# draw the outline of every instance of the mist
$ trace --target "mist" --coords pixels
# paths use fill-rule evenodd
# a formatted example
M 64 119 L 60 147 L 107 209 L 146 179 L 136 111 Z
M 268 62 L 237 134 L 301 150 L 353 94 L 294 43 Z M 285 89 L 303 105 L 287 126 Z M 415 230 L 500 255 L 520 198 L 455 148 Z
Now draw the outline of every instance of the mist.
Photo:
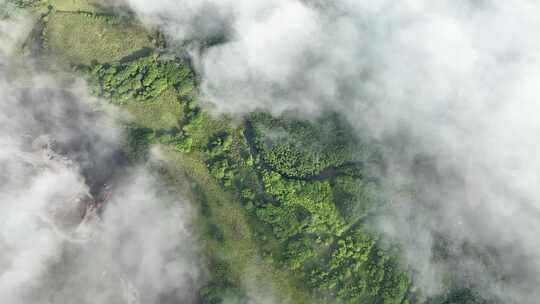
M 145 24 L 161 27 L 174 42 L 198 41 L 217 36 L 222 38 L 222 43 L 211 45 L 200 52 L 194 46 L 193 51 L 202 81 L 202 89 L 215 111 L 242 114 L 259 108 L 277 114 L 293 110 L 311 117 L 329 109 L 340 112 L 363 134 L 367 134 L 383 143 L 388 167 L 384 180 L 391 207 L 375 226 L 392 242 L 402 244 L 404 263 L 412 269 L 415 287 L 428 296 L 440 293 L 449 272 L 460 285 L 479 287 L 487 298 L 513 303 L 535 303 L 540 295 L 536 287 L 540 282 L 540 247 L 537 240 L 540 230 L 540 192 L 539 188 L 540 152 L 537 89 L 540 79 L 540 4 L 533 0 L 387 1 L 364 1 L 342 0 L 332 2 L 291 0 L 257 1 L 150 1 L 126 0 Z M 440 240 L 447 241 L 448 259 L 438 259 L 436 249 Z M 400 190 L 414 188 L 414 195 L 404 195 Z M 481 253 L 471 253 L 467 244 L 479 249 Z
M 122 153 L 123 129 L 114 119 L 117 109 L 104 106 L 101 101 L 90 96 L 84 82 L 36 68 L 29 59 L 19 67 L 18 48 L 30 30 L 31 19 L 22 16 L 0 21 L 0 177 L 0 302 L 13 304 L 68 303 L 194 303 L 197 299 L 196 290 L 200 280 L 200 265 L 191 225 L 192 212 L 189 203 L 179 195 L 166 190 L 166 184 L 153 168 L 160 160 L 151 156 L 149 163 L 131 164 Z

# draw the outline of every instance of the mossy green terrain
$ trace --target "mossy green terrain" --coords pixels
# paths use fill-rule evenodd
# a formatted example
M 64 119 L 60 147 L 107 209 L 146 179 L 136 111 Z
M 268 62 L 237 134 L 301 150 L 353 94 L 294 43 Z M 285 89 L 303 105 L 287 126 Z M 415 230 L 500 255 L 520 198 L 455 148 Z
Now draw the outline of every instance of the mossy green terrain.
M 261 257 L 259 249 L 254 239 L 248 222 L 246 213 L 235 196 L 224 190 L 218 182 L 208 174 L 205 161 L 195 155 L 180 155 L 173 149 L 165 147 L 165 152 L 170 161 L 169 168 L 171 174 L 177 176 L 184 174 L 194 183 L 192 194 L 193 201 L 198 202 L 199 216 L 198 225 L 201 231 L 201 244 L 209 253 L 209 270 L 214 273 L 209 283 L 202 291 L 204 297 L 208 303 L 220 303 L 224 296 L 235 294 L 236 297 L 250 297 L 256 300 L 263 300 L 256 298 L 271 295 L 278 303 L 317 303 L 318 301 L 305 290 L 300 283 L 290 278 L 287 272 L 275 268 L 271 259 Z M 245 291 L 237 290 L 241 286 L 253 285 Z M 254 286 L 261 286 L 256 290 Z
M 173 90 L 164 91 L 159 97 L 154 100 L 145 102 L 131 103 L 126 104 L 123 108 L 131 115 L 131 119 L 137 122 L 138 125 L 145 128 L 154 129 L 169 129 L 177 126 L 179 117 L 183 117 L 183 106 L 177 99 L 176 92 Z
M 46 17 L 47 21 L 43 33 L 44 44 L 46 52 L 53 54 L 61 61 L 71 64 L 88 65 L 95 61 L 103 63 L 119 61 L 132 55 L 153 48 L 156 43 L 156 38 L 141 25 L 137 23 L 112 16 L 91 13 L 54 10 Z
M 225 134 L 230 137 L 230 155 L 237 163 L 251 158 L 241 125 L 237 128 L 231 118 L 224 117 L 216 118 L 205 112 L 196 104 L 192 90 L 193 75 L 186 78 L 184 70 L 188 63 L 179 59 L 174 60 L 177 69 L 170 73 L 159 73 L 160 77 L 154 77 L 149 66 L 172 63 L 171 59 L 161 60 L 156 57 L 146 57 L 122 64 L 93 65 L 82 71 L 88 76 L 96 94 L 110 99 L 121 108 L 128 111 L 133 117 L 129 125 L 129 136 L 132 140 L 128 142 L 131 158 L 136 159 L 147 157 L 148 143 L 159 144 L 168 161 L 168 172 L 171 177 L 185 176 L 194 185 L 191 193 L 187 193 L 197 204 L 200 216 L 197 222 L 201 236 L 201 244 L 209 253 L 208 258 L 211 277 L 208 285 L 201 290 L 204 301 L 210 303 L 220 303 L 223 299 L 231 297 L 241 299 L 271 296 L 282 303 L 317 303 L 316 299 L 308 292 L 305 285 L 285 271 L 276 267 L 272 259 L 261 255 L 249 223 L 248 215 L 235 192 L 223 187 L 222 181 L 211 175 L 209 159 L 213 157 L 208 150 L 214 140 Z M 163 83 L 164 89 L 153 90 L 153 82 Z M 216 144 L 216 153 L 221 153 L 221 141 Z M 132 79 L 140 82 L 142 86 L 132 84 Z M 257 290 L 248 286 L 266 286 Z M 124 84 L 127 90 L 116 90 Z M 185 183 L 185 180 L 175 180 L 179 183 Z M 189 140 L 189 147 L 183 145 Z M 154 81 L 146 81 L 150 77 Z M 136 92 L 152 92 L 140 94 Z
M 86 11 L 90 12 L 99 11 L 99 1 L 87 0 L 55 0 L 53 1 L 47 1 L 52 5 L 58 10 L 63 11 L 69 11 L 73 12 L 78 11 Z
M 169 176 L 186 176 L 194 185 L 191 194 L 200 210 L 198 225 L 201 232 L 201 245 L 206 249 L 211 275 L 208 285 L 201 289 L 202 299 L 208 303 L 219 303 L 229 297 L 257 300 L 258 297 L 274 297 L 277 302 L 310 303 L 333 301 L 375 300 L 383 295 L 378 287 L 367 293 L 362 289 L 354 289 L 355 282 L 344 271 L 351 267 L 358 267 L 359 275 L 366 278 L 362 269 L 372 248 L 377 247 L 373 238 L 357 230 L 353 233 L 339 212 L 333 199 L 332 180 L 337 181 L 337 168 L 353 160 L 350 153 L 335 150 L 347 147 L 340 143 L 330 142 L 300 150 L 290 143 L 320 132 L 315 128 L 319 125 L 285 118 L 274 120 L 263 129 L 252 126 L 267 123 L 267 117 L 255 117 L 245 122 L 211 116 L 197 105 L 192 74 L 188 63 L 180 59 L 163 59 L 155 55 L 118 62 L 140 49 L 151 46 L 152 42 L 145 30 L 128 20 L 118 21 L 111 17 L 98 17 L 89 13 L 58 11 L 53 10 L 47 17 L 44 29 L 46 40 L 45 51 L 54 53 L 63 62 L 76 66 L 85 66 L 81 70 L 93 86 L 95 94 L 109 99 L 130 113 L 133 118 L 128 127 L 128 155 L 135 160 L 147 157 L 150 144 L 160 144 L 168 159 Z M 337 250 L 348 257 L 347 248 L 352 248 L 352 253 L 361 248 L 359 258 L 334 266 Z M 264 133 L 279 132 L 291 140 L 269 145 L 262 144 Z M 320 174 L 329 167 L 336 171 L 317 180 L 309 180 L 310 176 Z M 394 298 L 399 304 L 404 297 L 405 288 L 400 288 Z M 341 245 L 342 241 L 359 242 L 358 247 Z M 386 276 L 383 268 L 375 268 L 383 271 L 379 276 L 382 280 Z M 81 32 L 92 33 L 82 37 Z M 281 173 L 290 175 L 290 180 Z
M 151 146 L 158 146 L 166 160 L 164 175 L 193 202 L 197 210 L 196 231 L 207 262 L 208 282 L 200 291 L 203 304 L 230 301 L 237 303 L 262 302 L 267 298 L 276 303 L 382 303 L 397 304 L 418 303 L 410 291 L 411 281 L 406 270 L 399 265 L 397 255 L 399 248 L 382 245 L 378 236 L 365 226 L 366 219 L 385 204 L 378 194 L 380 185 L 376 177 L 384 170 L 384 162 L 376 143 L 358 137 L 337 113 L 329 113 L 311 121 L 289 116 L 275 117 L 265 113 L 253 113 L 244 118 L 210 115 L 198 104 L 197 79 L 188 59 L 160 53 L 155 47 L 161 43 L 158 34 L 150 32 L 133 20 L 95 13 L 90 2 L 79 0 L 59 0 L 50 2 L 54 7 L 44 19 L 42 52 L 73 68 L 88 80 L 93 93 L 108 100 L 131 115 L 126 127 L 126 152 L 133 162 L 148 158 Z

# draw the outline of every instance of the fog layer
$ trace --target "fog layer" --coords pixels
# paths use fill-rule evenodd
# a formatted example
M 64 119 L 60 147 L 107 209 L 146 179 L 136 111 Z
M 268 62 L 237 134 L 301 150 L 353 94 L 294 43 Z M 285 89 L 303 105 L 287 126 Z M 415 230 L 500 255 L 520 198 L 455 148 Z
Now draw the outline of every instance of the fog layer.
M 189 303 L 195 301 L 198 276 L 196 252 L 189 227 L 190 211 L 188 204 L 176 196 L 163 191 L 163 182 L 148 169 L 148 164 L 142 164 L 137 168 L 130 168 L 121 151 L 122 129 L 103 111 L 98 102 L 87 95 L 85 86 L 77 82 L 68 86 L 51 75 L 33 69 L 29 64 L 20 69 L 15 67 L 17 47 L 28 32 L 29 20 L 24 17 L 0 21 L 0 292 L 0 302 L 12 304 L 71 303 Z
M 221 37 L 224 42 L 204 50 L 198 57 L 204 92 L 219 111 L 242 113 L 260 108 L 279 113 L 288 109 L 315 115 L 326 109 L 338 110 L 357 127 L 385 143 L 385 152 L 389 167 L 387 177 L 389 199 L 393 204 L 392 212 L 380 221 L 379 227 L 390 239 L 403 245 L 405 261 L 414 268 L 416 285 L 428 295 L 439 293 L 445 276 L 450 270 L 465 285 L 479 285 L 487 294 L 514 303 L 535 303 L 540 295 L 536 287 L 540 282 L 540 246 L 536 237 L 540 232 L 540 190 L 539 186 L 540 152 L 537 89 L 540 79 L 540 4 L 534 0 L 384 1 L 337 0 L 332 2 L 291 0 L 157 1 L 127 0 L 144 22 L 164 29 L 170 37 L 179 41 Z M 435 258 L 436 235 L 448 241 L 451 258 L 442 261 Z M 463 248 L 466 243 L 472 244 L 491 254 L 470 254 Z M 413 188 L 415 195 L 394 194 L 405 188 Z M 495 274 L 505 273 L 511 280 L 501 279 Z

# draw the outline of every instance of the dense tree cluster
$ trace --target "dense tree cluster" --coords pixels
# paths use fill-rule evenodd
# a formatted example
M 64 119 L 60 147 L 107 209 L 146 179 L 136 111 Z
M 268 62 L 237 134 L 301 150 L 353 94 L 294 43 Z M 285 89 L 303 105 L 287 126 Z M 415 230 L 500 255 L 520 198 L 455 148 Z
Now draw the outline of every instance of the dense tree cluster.
M 227 131 L 223 131 L 212 136 L 205 150 L 210 159 L 207 162 L 210 174 L 221 182 L 225 186 L 230 187 L 237 169 L 237 165 L 228 157 L 233 140 L 232 135 Z
M 262 244 L 273 238 L 277 245 L 266 252 L 277 264 L 291 272 L 325 297 L 347 303 L 368 302 L 401 303 L 407 296 L 409 280 L 392 255 L 382 249 L 377 239 L 362 226 L 360 221 L 379 203 L 376 194 L 376 183 L 361 178 L 360 166 L 345 166 L 346 163 L 359 163 L 369 158 L 353 156 L 356 142 L 353 135 L 344 130 L 337 116 L 331 115 L 314 122 L 285 118 L 275 118 L 263 113 L 250 115 L 246 124 L 245 141 L 252 144 L 244 147 L 251 156 L 251 162 L 245 162 L 246 157 L 234 157 L 241 152 L 233 150 L 233 146 L 240 146 L 228 132 L 219 133 L 210 138 L 206 151 L 210 173 L 227 187 L 234 186 L 246 209 L 255 221 L 254 231 L 262 225 L 268 227 L 271 235 L 263 231 L 257 234 Z M 343 134 L 337 139 L 323 132 Z M 333 168 L 332 174 L 320 174 L 329 167 Z
M 90 77 L 96 85 L 95 90 L 96 94 L 113 100 L 119 103 L 124 103 L 130 100 L 142 101 L 151 100 L 160 96 L 166 89 L 175 89 L 180 96 L 189 96 L 194 89 L 195 83 L 194 75 L 188 63 L 182 60 L 165 60 L 155 55 L 138 59 L 127 63 L 115 65 L 103 64 L 96 64 L 90 68 L 89 73 Z
M 191 96 L 195 86 L 195 78 L 191 68 L 186 61 L 177 59 L 163 59 L 156 55 L 152 55 L 121 64 L 95 64 L 91 67 L 83 69 L 90 81 L 94 86 L 94 93 L 118 103 L 125 104 L 132 102 L 154 102 L 166 90 L 174 90 L 178 101 L 183 104 L 183 116 L 178 118 L 176 126 L 169 129 L 151 129 L 133 126 L 127 127 L 130 152 L 138 158 L 143 158 L 148 153 L 144 148 L 148 148 L 151 142 L 157 142 L 174 146 L 178 152 L 190 152 L 193 144 L 192 131 L 199 129 L 203 118 L 203 114 L 195 99 Z
M 306 278 L 312 288 L 320 291 L 322 295 L 332 296 L 346 302 L 355 303 L 359 301 L 375 302 L 383 298 L 385 303 L 402 303 L 408 284 L 408 279 L 392 258 L 378 246 L 377 240 L 360 226 L 348 226 L 346 221 L 337 210 L 332 184 L 340 184 L 342 179 L 333 182 L 325 181 L 312 181 L 290 180 L 282 177 L 276 172 L 262 174 L 266 191 L 278 202 L 277 206 L 271 203 L 262 204 L 255 213 L 260 220 L 271 225 L 275 236 L 283 244 L 285 249 L 280 261 L 293 271 Z M 361 204 L 362 200 L 355 203 Z
M 241 304 L 247 304 L 252 303 L 242 290 L 240 290 L 230 276 L 231 272 L 227 263 L 223 261 L 215 259 L 211 259 L 209 262 L 209 267 L 213 272 L 212 279 L 201 289 L 200 294 L 205 304 L 219 304 L 224 303 L 223 299 L 227 299 L 230 303 Z
M 95 65 L 88 70 L 91 79 L 96 85 L 96 93 L 119 103 L 140 102 L 152 102 L 166 90 L 174 90 L 183 106 L 183 113 L 174 127 L 166 130 L 155 130 L 132 125 L 127 126 L 128 153 L 132 159 L 146 157 L 151 142 L 172 145 L 178 152 L 199 154 L 206 164 L 210 176 L 214 177 L 225 190 L 237 195 L 250 219 L 254 236 L 264 256 L 271 259 L 276 266 L 292 274 L 322 298 L 330 302 L 349 303 L 378 303 L 401 304 L 416 303 L 409 287 L 411 283 L 405 270 L 399 266 L 395 251 L 383 247 L 377 236 L 364 226 L 364 220 L 382 204 L 378 180 L 374 178 L 371 169 L 383 170 L 384 165 L 376 146 L 362 142 L 338 115 L 331 114 L 312 121 L 283 117 L 277 118 L 265 113 L 256 113 L 249 116 L 243 125 L 236 128 L 229 124 L 218 129 L 209 130 L 203 111 L 191 96 L 195 83 L 193 73 L 184 61 L 162 59 L 158 56 L 151 56 L 116 65 Z M 230 265 L 218 255 L 210 256 L 210 265 L 213 275 L 201 291 L 202 303 L 221 303 L 225 297 L 249 304 L 248 299 L 234 280 L 230 278 Z M 458 299 L 464 303 L 480 303 L 477 296 L 465 290 L 459 293 L 452 293 L 440 298 L 427 300 L 421 303 L 453 303 Z M 226 242 L 221 228 L 209 221 L 205 234 L 219 242 Z M 194 147 L 193 140 L 196 133 L 205 133 L 205 141 Z
M 353 175 L 344 174 L 335 177 L 331 181 L 333 200 L 340 215 L 347 223 L 353 223 L 366 216 L 375 210 L 377 206 L 381 206 L 383 199 L 379 197 L 381 190 L 378 184 L 365 178 L 361 178 Z
M 380 248 L 372 237 L 358 230 L 345 237 L 338 240 L 321 263 L 322 267 L 314 267 L 311 273 L 310 282 L 311 286 L 321 289 L 347 302 L 358 303 L 392 303 L 399 304 L 406 300 L 406 291 L 410 282 L 405 274 L 400 270 L 394 257 L 385 252 Z
M 255 113 L 250 116 L 250 121 L 256 136 L 255 141 L 256 147 L 265 163 L 274 170 L 288 177 L 299 177 L 303 178 L 318 175 L 326 169 L 340 167 L 346 163 L 366 156 L 351 128 L 336 114 L 328 114 L 312 122 L 293 118 L 275 118 L 266 113 Z
M 43 0 L 11 0 L 6 2 L 11 3 L 15 5 L 16 7 L 21 8 L 25 8 L 37 6 L 43 2 Z
M 183 154 L 171 167 L 186 174 L 193 181 L 195 196 L 202 212 L 201 245 L 219 244 L 206 251 L 210 276 L 200 291 L 201 303 L 252 303 L 242 286 L 243 266 L 259 267 L 258 260 L 265 260 L 262 272 L 285 272 L 286 284 L 294 285 L 299 281 L 303 291 L 313 292 L 321 302 L 335 303 L 418 304 L 476 304 L 499 303 L 478 292 L 483 282 L 469 282 L 450 270 L 445 275 L 442 294 L 427 298 L 413 288 L 411 276 L 398 264 L 399 248 L 383 245 L 377 234 L 369 230 L 366 224 L 385 204 L 381 194 L 379 177 L 384 175 L 385 165 L 377 144 L 367 140 L 338 115 L 333 113 L 307 120 L 289 114 L 277 118 L 268 113 L 251 113 L 240 127 L 226 118 L 206 115 L 196 101 L 195 95 L 196 78 L 188 60 L 163 55 L 166 43 L 163 33 L 149 31 L 135 20 L 132 13 L 110 14 L 86 1 L 20 0 L 0 1 L 0 18 L 19 13 L 20 9 L 29 8 L 41 16 L 21 48 L 40 59 L 53 54 L 56 60 L 81 67 L 93 86 L 94 93 L 130 110 L 139 106 L 136 119 L 125 123 L 125 155 L 134 162 L 147 160 L 151 145 L 160 143 Z M 449 265 L 462 263 L 463 257 L 472 257 L 493 274 L 493 280 L 508 280 L 497 272 L 497 257 L 479 249 L 473 244 L 457 244 L 433 233 L 432 262 Z M 227 41 L 229 29 L 225 27 L 219 33 L 183 43 L 199 46 L 202 50 Z M 168 116 L 165 124 L 151 124 L 148 120 L 161 120 L 168 107 L 155 111 L 148 105 L 163 105 L 164 96 L 172 96 L 175 112 Z M 248 264 L 230 257 L 242 252 L 241 259 L 254 256 L 257 262 Z M 414 196 L 414 185 L 404 191 Z M 242 203 L 232 207 L 234 196 Z M 241 218 L 246 221 L 227 221 L 231 217 Z M 203 197 L 202 192 L 212 193 L 213 197 Z M 423 167 L 427 163 L 421 159 L 417 165 Z M 152 109 L 141 114 L 140 109 Z
M 184 113 L 183 118 L 179 119 L 178 126 L 166 131 L 161 130 L 156 132 L 159 142 L 165 144 L 170 144 L 174 145 L 175 149 L 180 152 L 190 152 L 193 145 L 193 139 L 191 133 L 194 130 L 200 127 L 202 122 L 203 116 L 201 108 L 196 103 L 193 99 L 187 99 L 184 104 Z

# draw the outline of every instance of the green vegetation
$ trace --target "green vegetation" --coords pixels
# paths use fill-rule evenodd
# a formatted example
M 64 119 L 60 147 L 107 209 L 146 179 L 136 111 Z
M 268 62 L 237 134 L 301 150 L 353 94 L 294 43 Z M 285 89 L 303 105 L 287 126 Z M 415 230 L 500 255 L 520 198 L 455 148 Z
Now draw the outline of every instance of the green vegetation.
M 293 303 L 319 303 L 316 298 L 311 297 L 301 284 L 289 276 L 288 272 L 274 267 L 272 260 L 260 256 L 260 251 L 249 224 L 247 220 L 246 211 L 230 191 L 226 191 L 216 179 L 210 176 L 203 158 L 197 151 L 180 154 L 176 152 L 174 148 L 165 146 L 165 151 L 169 159 L 169 171 L 171 176 L 177 177 L 186 175 L 193 185 L 191 200 L 198 202 L 199 210 L 198 225 L 201 236 L 201 244 L 208 254 L 208 271 L 212 274 L 207 285 L 202 288 L 203 303 L 221 303 L 224 299 L 248 297 L 261 301 L 257 293 L 253 294 L 241 288 L 248 284 L 259 286 L 260 290 L 268 290 L 272 292 L 278 302 L 285 302 L 289 299 L 294 299 Z M 181 180 L 178 184 L 186 183 Z
M 44 1 L 40 0 L 14 0 L 10 1 L 7 1 L 13 3 L 13 5 L 19 8 L 25 8 L 34 7 L 39 5 Z
M 265 162 L 264 152 L 267 146 L 261 145 L 265 134 L 257 128 L 251 141 L 257 146 L 250 146 L 250 140 L 246 136 L 249 125 L 262 125 L 268 117 L 261 115 L 251 117 L 244 127 L 234 128 L 227 122 L 216 128 L 206 127 L 215 119 L 204 113 L 185 89 L 185 82 L 193 89 L 193 74 L 185 71 L 190 67 L 186 62 L 168 60 L 162 61 L 158 56 L 150 56 L 122 64 L 112 65 L 96 64 L 86 70 L 92 82 L 96 84 L 96 94 L 104 96 L 129 109 L 131 104 L 160 102 L 163 93 L 168 90 L 176 91 L 177 102 L 182 105 L 182 114 L 177 120 L 175 125 L 167 129 L 148 128 L 148 123 L 138 128 L 130 128 L 128 134 L 128 150 L 132 159 L 145 159 L 150 143 L 160 143 L 187 156 L 192 155 L 191 162 L 204 162 L 207 174 L 213 177 L 223 190 L 229 193 L 229 203 L 239 199 L 240 217 L 246 217 L 243 232 L 253 250 L 262 243 L 269 243 L 261 252 L 268 261 L 264 267 L 276 267 L 276 271 L 291 272 L 293 281 L 302 288 L 310 288 L 318 291 L 327 300 L 334 298 L 349 302 L 368 299 L 384 299 L 398 303 L 404 298 L 408 281 L 396 264 L 379 246 L 376 239 L 355 223 L 360 217 L 348 218 L 342 217 L 334 198 L 348 196 L 351 204 L 357 203 L 353 199 L 362 195 L 366 204 L 374 204 L 370 195 L 353 185 L 357 178 L 346 164 L 360 161 L 345 152 L 334 158 L 331 151 L 346 151 L 346 149 L 333 148 L 335 141 L 315 146 L 304 145 L 302 152 L 312 147 L 311 157 L 321 158 L 319 172 L 309 169 L 311 174 L 320 173 L 328 166 L 332 166 L 334 173 L 314 179 L 307 176 L 284 176 Z M 229 251 L 235 252 L 234 244 L 227 244 L 227 249 L 221 248 L 230 235 L 221 222 L 209 218 L 202 221 L 207 232 L 223 256 Z M 210 303 L 238 288 L 241 277 L 232 281 L 228 275 L 211 281 L 204 291 Z M 210 264 L 217 268 L 215 272 L 217 276 L 231 269 L 222 257 L 210 255 Z M 315 134 L 313 128 L 323 126 L 304 122 L 302 132 L 294 132 L 297 139 Z M 271 128 L 300 124 L 300 121 L 289 122 L 286 118 L 274 121 L 274 125 L 265 125 L 267 132 L 274 132 Z M 206 181 L 200 184 L 197 192 L 204 193 L 210 182 Z M 163 89 L 155 90 L 154 82 L 163 83 Z M 334 130 L 338 132 L 336 124 L 337 117 L 332 115 Z M 367 282 L 365 286 L 354 285 L 361 279 Z M 209 208 L 208 200 L 198 197 L 197 201 L 207 201 L 205 208 Z M 297 169 L 291 161 L 290 173 Z M 356 269 L 353 276 L 350 269 Z M 206 135 L 201 139 L 201 131 Z
M 203 116 L 201 109 L 197 105 L 192 96 L 195 85 L 195 78 L 189 63 L 184 60 L 176 59 L 163 60 L 157 55 L 135 59 L 127 63 L 121 63 L 113 65 L 96 63 L 91 66 L 82 69 L 92 84 L 94 94 L 107 98 L 119 105 L 124 105 L 138 118 L 137 122 L 148 130 L 147 140 L 157 143 L 172 145 L 180 152 L 190 152 L 193 144 L 192 131 L 199 128 L 202 122 Z M 156 106 L 152 104 L 160 103 Z
M 90 2 L 79 0 L 52 1 L 56 7 L 46 16 L 42 33 L 44 51 L 75 67 L 87 77 L 94 94 L 105 98 L 131 114 L 125 125 L 126 136 L 125 149 L 130 160 L 136 162 L 148 159 L 151 145 L 159 145 L 167 160 L 164 173 L 174 187 L 185 188 L 185 193 L 198 207 L 199 215 L 196 221 L 201 245 L 205 249 L 210 279 L 201 290 L 202 303 L 221 303 L 226 299 L 240 303 L 261 300 L 263 296 L 245 286 L 254 284 L 274 295 L 277 303 L 381 303 L 398 304 L 421 303 L 410 292 L 411 280 L 396 258 L 399 248 L 383 246 L 377 235 L 367 228 L 366 221 L 384 205 L 377 178 L 384 169 L 384 162 L 377 144 L 358 136 L 339 114 L 331 113 L 310 121 L 288 116 L 274 117 L 266 113 L 253 113 L 241 121 L 208 115 L 197 102 L 196 77 L 188 60 L 170 57 L 154 48 L 163 43 L 159 34 L 151 34 L 131 19 L 82 10 L 87 8 Z M 473 303 L 478 298 L 467 290 L 422 303 L 453 303 L 459 299 Z
M 158 42 L 156 37 L 138 24 L 132 21 L 109 15 L 86 12 L 71 12 L 54 10 L 49 14 L 43 33 L 44 47 L 48 53 L 53 54 L 61 61 L 78 65 L 88 65 L 95 61 L 103 63 L 117 62 L 137 52 L 143 53 L 147 50 L 154 48 Z
M 289 177 L 307 177 L 317 175 L 329 168 L 336 168 L 348 162 L 363 156 L 361 146 L 357 144 L 357 139 L 352 132 L 352 128 L 346 125 L 343 120 L 335 114 L 329 114 L 312 122 L 292 118 L 286 119 L 275 118 L 266 113 L 256 113 L 251 115 L 250 119 L 255 137 L 255 145 L 265 163 L 274 170 Z
M 54 7 L 56 9 L 60 11 L 66 11 L 75 12 L 79 11 L 90 12 L 94 12 L 99 10 L 99 0 L 48 0 Z
M 328 301 L 336 300 L 347 303 L 374 303 L 380 301 L 387 303 L 401 303 L 407 296 L 409 281 L 390 253 L 382 249 L 375 236 L 362 226 L 362 219 L 379 204 L 376 194 L 376 183 L 370 181 L 369 172 L 361 167 L 382 165 L 374 150 L 364 154 L 352 151 L 363 151 L 357 145 L 359 141 L 354 138 L 349 127 L 343 124 L 339 116 L 331 114 L 310 122 L 287 118 L 273 118 L 265 114 L 258 113 L 250 117 L 248 125 L 252 128 L 252 140 L 255 163 L 253 167 L 259 178 L 262 191 L 251 188 L 240 190 L 258 222 L 263 223 L 270 228 L 277 244 L 274 252 L 270 252 L 277 264 L 287 269 L 306 282 L 312 290 L 317 290 L 320 296 Z M 340 134 L 339 139 L 330 134 Z M 238 183 L 242 189 L 244 183 Z
M 174 90 L 168 89 L 162 93 L 159 97 L 152 100 L 127 103 L 123 104 L 123 108 L 132 116 L 131 118 L 139 125 L 148 128 L 158 130 L 167 130 L 173 128 L 178 125 L 179 117 L 183 117 L 184 109 L 184 104 L 178 100 L 178 96 Z
M 118 103 L 123 103 L 134 100 L 141 101 L 152 100 L 161 96 L 163 92 L 169 89 L 173 89 L 178 93 L 179 97 L 187 97 L 193 92 L 195 85 L 193 73 L 187 62 L 176 60 L 160 60 L 159 56 L 155 55 L 148 57 L 144 57 L 124 64 L 114 65 L 95 64 L 90 69 L 91 78 L 96 85 L 95 90 L 96 94 L 103 97 L 109 98 Z

